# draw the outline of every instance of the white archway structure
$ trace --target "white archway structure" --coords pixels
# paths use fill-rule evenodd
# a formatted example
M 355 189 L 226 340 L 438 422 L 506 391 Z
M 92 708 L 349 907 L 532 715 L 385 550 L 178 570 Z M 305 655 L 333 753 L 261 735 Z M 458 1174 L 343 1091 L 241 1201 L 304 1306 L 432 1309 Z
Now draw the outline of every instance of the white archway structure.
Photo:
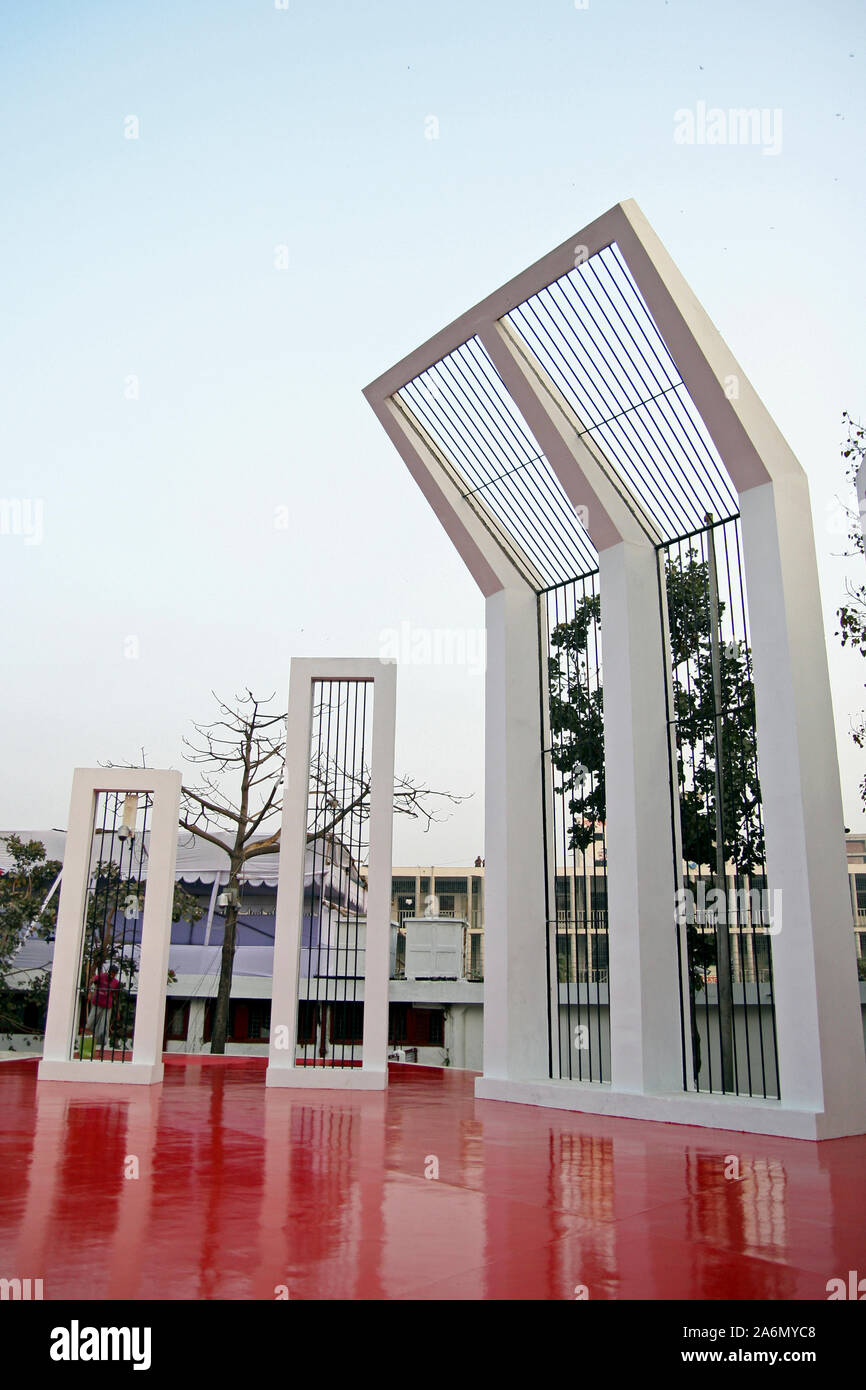
M 74 772 L 57 920 L 43 1056 L 38 1067 L 38 1080 L 152 1084 L 163 1080 L 162 1049 L 182 774 L 173 770 L 78 769 Z M 146 883 L 138 957 L 132 1050 L 104 1045 L 87 1058 L 74 1056 L 80 1017 L 87 915 L 94 875 L 114 864 L 115 854 L 125 875 L 134 877 L 133 858 L 143 887 Z M 113 954 L 136 951 L 136 931 L 124 932 L 118 949 L 115 921 L 124 908 L 120 892 L 112 899 L 105 895 L 104 931 Z M 124 800 L 133 810 L 132 819 L 117 832 L 115 815 L 109 828 L 95 824 L 99 796 Z M 151 822 L 145 850 L 145 830 L 137 827 L 137 801 L 148 806 Z M 131 852 L 122 849 L 137 841 L 137 848 Z
M 266 1086 L 272 1087 L 375 1090 L 387 1087 L 391 875 L 396 686 L 396 664 L 384 660 L 293 658 L 291 665 L 278 891 L 276 911 L 271 1024 Z M 324 796 L 339 792 L 343 808 L 363 800 L 369 841 L 369 866 L 361 947 L 361 915 L 348 890 L 344 936 L 339 919 L 325 928 L 324 893 L 306 916 L 309 939 L 305 941 L 305 901 L 308 841 L 323 839 L 316 827 Z M 363 1004 L 363 1053 L 358 1066 L 352 1048 L 348 1059 L 297 1059 L 299 991 L 305 989 L 303 1002 L 318 1012 Z M 341 857 L 348 851 L 349 869 L 354 873 L 360 832 L 345 829 L 358 820 L 361 805 L 343 820 L 333 843 Z M 364 956 L 363 979 L 355 979 L 361 950 Z M 317 754 L 313 726 L 318 717 L 320 734 Z M 358 703 L 358 688 L 364 690 L 363 716 Z M 327 705 L 327 733 L 322 729 Z M 314 924 L 319 941 L 313 944 Z
M 765 408 L 634 201 L 617 206 L 463 315 L 370 385 L 364 394 L 486 598 L 488 641 L 485 748 L 487 909 L 484 1073 L 475 1086 L 480 1097 L 814 1139 L 866 1132 L 866 1073 L 845 858 L 841 794 L 807 479 Z M 748 603 L 767 884 L 783 905 L 783 926 L 772 941 L 777 1097 L 699 1092 L 683 1038 L 683 947 L 674 926 L 674 897 L 682 851 L 671 773 L 669 636 L 660 561 L 665 544 L 699 531 L 715 497 L 739 530 Z M 548 1016 L 560 990 L 544 950 L 554 870 L 545 851 L 547 700 L 541 682 L 540 604 L 546 591 L 578 573 L 583 562 L 596 568 L 604 616 L 604 742 L 609 940 L 609 1079 L 580 1081 L 555 1075 Z M 587 384 L 598 380 L 597 402 L 591 404 Z

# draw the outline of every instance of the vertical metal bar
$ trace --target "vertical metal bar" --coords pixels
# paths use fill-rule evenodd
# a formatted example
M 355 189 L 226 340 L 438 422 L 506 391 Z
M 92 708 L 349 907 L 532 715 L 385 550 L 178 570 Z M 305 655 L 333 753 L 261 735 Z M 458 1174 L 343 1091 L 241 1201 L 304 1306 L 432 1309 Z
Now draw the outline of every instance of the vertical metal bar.
M 544 912 L 547 979 L 548 1070 L 551 1078 L 562 1077 L 561 1041 L 559 1019 L 558 955 L 555 920 L 553 927 L 553 950 L 551 954 L 551 875 L 550 850 L 551 839 L 555 842 L 555 814 L 549 709 L 550 689 L 549 667 L 550 593 L 538 597 L 540 736 L 540 754 L 542 761 L 542 830 L 544 865 Z M 557 1033 L 558 1071 L 554 1073 L 553 1052 L 553 1030 L 555 1025 Z M 553 917 L 556 918 L 555 897 L 555 863 L 553 875 Z
M 356 808 L 348 817 L 347 834 L 343 835 L 341 822 L 340 848 L 341 852 L 340 889 L 341 893 L 343 878 L 342 855 L 348 842 L 348 871 L 346 875 L 345 920 L 346 927 L 345 936 L 344 1013 L 348 1018 L 349 956 L 353 949 L 352 984 L 352 1015 L 353 1023 L 350 1045 L 350 1064 L 355 1062 L 355 1035 L 354 1020 L 357 998 L 357 965 L 359 920 L 356 900 L 353 908 L 352 889 L 352 870 L 356 861 L 354 845 L 356 825 L 358 830 L 358 863 L 360 859 L 360 808 Z M 349 802 L 355 803 L 356 795 L 355 789 L 358 783 L 357 740 L 358 706 L 358 681 L 345 684 L 346 700 L 345 762 L 348 769 Z M 350 761 L 348 754 L 349 707 L 350 697 L 352 701 L 352 752 Z M 350 935 L 354 945 L 350 949 Z M 345 793 L 343 803 L 345 807 Z
M 775 1096 L 780 1096 L 779 1085 L 775 1000 L 771 937 L 762 930 L 760 939 L 766 947 L 770 997 L 770 1010 L 772 1045 L 772 1060 L 775 1073 Z M 746 610 L 746 600 L 740 539 L 741 524 L 738 518 L 734 525 L 734 538 L 736 546 L 737 573 L 740 577 L 740 596 L 744 635 L 746 642 L 746 667 L 749 681 L 752 682 L 752 660 L 749 642 L 749 628 Z M 760 967 L 756 965 L 756 986 L 763 1095 L 768 1096 L 765 1056 L 764 1027 L 760 999 Z M 755 757 L 752 769 L 755 787 L 759 788 L 757 760 L 757 750 L 755 746 Z M 763 887 L 767 888 L 767 879 L 765 851 L 761 857 Z M 758 819 L 761 832 L 763 831 L 763 817 L 762 806 L 759 799 L 757 810 Z M 752 948 L 754 953 L 755 943 L 753 932 L 752 937 Z
M 730 1092 L 736 1090 L 734 1051 L 734 1034 L 727 881 L 724 842 L 723 720 L 719 638 L 720 622 L 715 544 L 712 513 L 706 513 L 709 596 L 710 644 L 714 730 L 714 750 L 716 871 L 717 885 L 722 891 L 724 905 L 720 920 L 716 923 L 717 947 L 717 991 L 722 1079 L 723 1091 Z
M 102 846 L 107 825 L 108 805 L 107 793 L 103 793 L 101 834 L 95 830 L 99 812 L 99 793 L 95 799 L 92 810 L 91 847 L 89 865 L 88 889 L 85 897 L 84 918 L 82 929 L 81 965 L 79 975 L 79 1014 L 83 1003 L 83 1017 L 80 1022 L 76 1018 L 76 1034 L 78 1038 L 79 1059 L 83 1059 L 84 1048 L 83 1041 L 86 1034 L 89 1005 L 89 987 L 93 972 L 93 960 L 96 929 L 97 898 Z M 96 866 L 93 862 L 97 837 L 99 846 Z M 92 916 L 92 921 L 88 927 L 88 916 Z
M 602 876 L 604 888 L 604 908 L 600 915 L 601 925 L 597 927 L 594 918 L 592 923 L 594 931 L 588 942 L 587 959 L 588 971 L 592 972 L 594 965 L 589 948 L 592 943 L 594 957 L 599 932 L 603 932 L 606 946 L 606 965 L 608 984 L 608 1021 L 610 1017 L 610 988 L 609 916 L 606 829 L 606 809 L 605 818 L 601 823 L 602 845 L 604 861 L 604 872 Z M 598 619 L 593 620 L 595 694 L 600 692 L 603 703 L 603 693 L 601 681 L 602 661 L 599 646 L 601 622 L 601 606 L 598 575 L 594 573 L 590 578 L 592 600 L 599 599 Z M 598 1052 L 598 1082 L 605 1081 L 600 996 L 601 983 L 596 971 L 596 1013 Z M 595 872 L 596 860 L 595 840 L 593 840 L 593 859 Z
M 370 687 L 367 681 L 361 682 L 363 698 L 362 703 L 361 734 L 357 768 L 360 787 L 364 787 L 368 731 L 367 714 L 367 700 Z M 355 955 L 353 986 L 353 1015 L 356 1011 L 358 967 L 357 963 L 360 916 L 360 881 L 355 895 L 354 915 Z M 368 868 L 365 913 L 365 997 L 361 1014 L 365 1014 L 368 1004 L 366 983 L 368 952 L 370 944 L 370 923 L 367 909 L 369 905 L 369 872 Z M 358 851 L 357 855 L 358 875 L 360 880 L 360 863 L 363 845 L 364 805 L 363 801 L 357 808 L 355 813 L 358 833 Z M 371 773 L 371 787 L 364 795 L 367 806 L 371 807 L 373 757 L 371 749 L 370 763 Z M 355 684 L 356 709 L 355 718 L 357 727 L 357 699 L 358 683 Z M 363 1046 L 364 1026 L 362 1017 L 361 1029 L 363 1062 Z M 353 859 L 350 854 L 350 892 Z M 374 689 L 373 694 L 374 705 L 376 697 Z M 384 1065 L 387 1072 L 387 1057 Z M 387 928 L 390 934 L 390 921 Z
M 562 1036 L 560 1006 L 560 931 L 556 898 L 557 860 L 561 852 L 563 872 L 568 873 L 568 831 L 569 827 L 563 772 L 553 766 L 554 739 L 551 725 L 550 748 L 554 827 L 553 860 L 550 871 L 553 877 L 553 926 L 556 957 L 556 1026 L 562 1055 Z M 566 1042 L 567 1078 L 573 1080 L 574 1072 L 575 1031 L 572 1025 L 572 924 L 567 920 L 564 936 L 566 949 L 565 980 Z M 554 631 L 569 618 L 566 596 L 561 586 L 554 589 Z M 562 677 L 562 661 L 565 663 L 565 689 L 567 693 L 571 683 L 571 658 L 567 651 L 557 657 L 559 672 L 557 694 L 559 700 L 563 700 Z M 563 736 L 561 729 L 557 732 L 557 751 L 562 748 Z M 581 1077 L 582 1059 L 578 1051 L 577 1065 L 578 1077 Z M 560 597 L 565 605 L 565 614 L 560 614 Z M 578 994 L 577 1006 L 578 1027 L 580 1020 L 580 1007 Z M 550 691 L 548 685 L 548 713 Z
M 662 631 L 664 660 L 663 676 L 668 734 L 671 813 L 671 834 L 673 853 L 674 889 L 678 894 L 683 888 L 683 853 L 678 774 L 677 725 L 673 706 L 675 688 L 667 596 L 666 561 L 668 552 L 660 547 L 657 553 L 659 598 L 659 614 Z M 677 946 L 680 1017 L 684 1090 L 697 1089 L 695 1042 L 697 1023 L 688 952 L 688 923 L 675 918 Z M 685 1030 L 688 1019 L 688 1038 Z
M 324 912 L 324 863 L 325 859 L 324 840 L 320 825 L 320 813 L 327 815 L 330 758 L 331 682 L 319 681 L 318 685 L 321 692 L 321 700 L 314 802 L 313 833 L 311 863 L 310 942 L 308 954 L 307 985 L 308 1000 L 312 993 L 312 970 L 313 956 L 312 941 L 313 923 L 317 921 L 315 1005 L 321 1031 L 318 1047 L 314 1047 L 313 1066 L 324 1064 L 327 1049 L 326 1028 L 328 1015 L 327 992 L 324 1004 L 320 1003 L 321 944 Z M 322 763 L 322 748 L 324 732 L 324 770 Z M 321 868 L 317 874 L 317 863 L 321 858 Z M 327 727 L 324 721 L 327 709 Z
M 732 969 L 732 980 L 737 978 L 742 991 L 742 1011 L 746 1077 L 746 1091 L 753 1096 L 751 1029 L 742 949 L 744 929 L 741 923 L 741 900 L 738 891 L 735 896 L 737 929 L 734 943 L 737 947 L 737 970 Z M 748 814 L 748 789 L 743 761 L 740 757 L 740 778 L 737 792 L 741 799 L 745 848 L 748 855 L 749 870 L 747 875 L 738 872 L 737 853 L 734 854 L 734 884 L 737 889 L 740 879 L 751 881 L 753 855 L 751 818 Z M 736 635 L 734 596 L 728 541 L 729 522 L 721 527 L 725 561 L 725 574 L 727 582 L 727 611 L 730 616 L 733 650 L 730 659 L 739 665 L 739 644 Z M 744 737 L 742 697 L 738 689 L 733 717 L 740 746 Z M 734 1049 L 738 1091 L 743 1090 L 739 1064 L 739 1048 L 734 1034 Z M 753 930 L 750 893 L 747 888 L 748 911 L 745 931 L 749 933 Z M 731 835 L 738 840 L 736 813 Z M 739 588 L 742 592 L 742 574 L 737 574 Z M 725 914 L 730 933 L 730 913 Z M 744 648 L 746 635 L 744 630 L 743 637 Z
M 346 807 L 346 787 L 348 778 L 351 798 L 351 782 L 348 765 L 349 686 L 342 682 L 337 683 L 338 720 L 336 741 L 334 811 L 339 807 L 341 813 Z M 334 879 L 337 862 L 337 848 L 338 838 L 335 825 L 330 837 L 330 866 L 331 896 L 336 912 L 336 943 L 333 955 L 334 963 L 333 988 L 335 1014 L 338 1006 L 340 977 L 340 945 L 342 904 L 338 901 L 342 890 L 342 855 L 344 847 L 344 818 L 339 819 L 339 856 L 340 860 L 339 877 L 335 891 Z M 346 933 L 346 972 L 343 976 L 342 1029 L 340 1065 L 345 1067 L 348 1026 L 348 958 L 349 916 L 347 910 L 345 923 Z M 345 696 L 345 716 L 342 733 L 342 753 L 340 745 L 340 724 Z M 331 938 L 329 929 L 328 967 L 329 973 L 331 968 Z M 350 1046 L 350 1064 L 354 1057 L 354 1032 Z M 352 818 L 350 814 L 346 828 L 351 838 Z M 355 775 L 353 763 L 350 775 Z M 338 780 L 340 784 L 339 795 L 337 791 Z M 329 916 L 333 917 L 333 907 Z

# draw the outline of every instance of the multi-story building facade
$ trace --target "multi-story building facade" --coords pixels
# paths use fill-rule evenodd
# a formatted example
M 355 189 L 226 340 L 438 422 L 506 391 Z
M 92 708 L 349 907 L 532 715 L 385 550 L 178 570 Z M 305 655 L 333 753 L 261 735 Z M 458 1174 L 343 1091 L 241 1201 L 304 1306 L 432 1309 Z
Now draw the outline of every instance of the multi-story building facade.
M 389 998 L 389 1038 L 394 1054 L 421 1063 L 480 1070 L 482 1063 L 483 935 L 483 866 L 467 869 L 396 868 L 393 879 Z M 364 871 L 338 842 L 308 850 L 301 963 L 302 985 L 298 1023 L 298 1054 L 306 1059 L 338 1059 L 350 1046 L 357 1057 L 362 1037 L 366 883 Z M 228 860 L 214 845 L 183 835 L 178 844 L 176 878 L 199 905 L 198 921 L 182 919 L 172 924 L 164 1045 L 167 1051 L 208 1052 L 226 917 L 219 901 L 228 880 Z M 250 859 L 242 876 L 226 1053 L 265 1055 L 270 1031 L 275 916 L 279 861 L 277 853 Z M 14 962 L 23 985 L 29 972 L 49 966 L 54 944 L 31 937 Z M 22 832 L 24 838 L 43 841 L 49 858 L 63 861 L 66 836 L 61 832 Z M 40 1050 L 40 1019 L 33 1014 L 30 1034 L 0 1040 L 0 1048 Z M 0 841 L 0 869 L 7 867 Z
M 421 1063 L 482 1070 L 485 908 L 483 860 L 461 866 L 395 865 L 392 878 L 389 1036 L 394 1052 Z M 350 953 L 342 946 L 341 925 L 346 906 L 362 912 L 365 889 L 363 868 L 345 862 L 346 855 L 336 848 L 310 877 L 306 967 L 311 976 L 329 981 L 299 1009 L 298 1045 L 319 1058 L 335 1057 L 347 1046 L 360 1044 L 363 1018 L 363 951 Z M 218 898 L 227 881 L 227 861 L 214 847 L 185 838 L 178 846 L 177 878 L 200 903 L 202 915 L 196 923 L 182 920 L 173 924 L 164 1047 L 169 1051 L 205 1052 L 209 1049 L 213 1001 L 217 992 L 224 921 Z M 606 1011 L 608 980 L 607 896 L 603 837 L 599 835 L 578 862 L 559 868 L 555 885 L 557 975 L 566 1010 L 574 990 L 586 989 L 593 1009 Z M 265 1054 L 269 1036 L 278 855 L 251 860 L 242 883 L 227 1053 Z M 847 836 L 848 866 L 857 964 L 866 991 L 866 832 Z M 732 973 L 736 983 L 763 984 L 770 966 L 765 941 L 748 923 L 733 923 L 731 934 Z M 30 939 L 15 964 L 22 973 L 50 963 L 51 943 Z M 61 832 L 22 832 L 25 838 L 43 840 L 50 858 L 63 859 L 64 837 Z M 33 1033 L 0 1040 L 0 1047 L 39 1049 L 38 1019 L 33 1018 Z M 706 980 L 712 991 L 714 976 L 710 966 Z M 0 869 L 6 866 L 0 842 Z
M 853 834 L 849 833 L 846 838 L 848 869 L 852 908 L 852 914 L 856 939 L 859 972 L 861 980 L 866 980 L 866 833 Z

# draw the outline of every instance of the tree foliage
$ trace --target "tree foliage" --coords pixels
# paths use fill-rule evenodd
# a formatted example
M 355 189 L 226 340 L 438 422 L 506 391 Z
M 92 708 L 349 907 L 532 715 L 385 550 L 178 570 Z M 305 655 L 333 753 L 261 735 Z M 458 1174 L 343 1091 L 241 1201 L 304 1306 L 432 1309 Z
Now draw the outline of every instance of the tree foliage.
M 866 657 L 866 583 L 853 584 L 846 579 L 846 600 L 837 610 L 839 625 L 836 634 L 842 647 L 849 647 Z M 845 462 L 845 480 L 853 489 L 861 467 L 866 465 L 866 428 L 844 411 L 843 424 L 846 428 L 846 437 L 842 449 L 842 457 Z M 849 523 L 847 556 L 864 556 L 864 539 L 859 511 L 845 506 Z M 857 747 L 866 749 L 866 713 L 861 711 L 852 722 L 852 738 Z M 866 776 L 860 784 L 861 802 L 866 806 Z
M 715 864 L 716 822 L 715 797 L 716 719 L 710 647 L 710 610 L 708 564 L 692 549 L 684 560 L 668 559 L 666 574 L 672 661 L 675 671 L 675 710 L 684 858 L 703 867 Z M 600 598 L 596 595 L 579 600 L 573 619 L 555 626 L 550 638 L 554 653 L 549 660 L 550 720 L 553 745 L 552 762 L 560 776 L 569 816 L 569 846 L 585 852 L 598 824 L 605 821 L 605 788 L 602 683 L 590 680 L 596 625 L 601 626 Z M 723 721 L 723 826 L 725 859 L 734 863 L 742 874 L 759 870 L 764 858 L 755 730 L 754 688 L 750 672 L 750 653 L 743 643 L 731 642 L 720 647 L 720 674 Z M 720 620 L 726 607 L 719 601 Z
M 44 843 L 37 840 L 24 841 L 17 833 L 2 837 L 12 860 L 12 867 L 0 875 L 0 1031 L 21 1030 L 27 1005 L 37 1005 L 41 1011 L 46 1003 L 51 968 L 39 968 L 26 972 L 26 983 L 17 980 L 10 986 L 9 974 L 22 943 L 31 934 L 47 940 L 53 932 L 58 902 L 56 893 L 46 908 L 42 906 L 62 867 L 60 862 L 47 859 Z
M 552 738 L 552 763 L 559 776 L 569 820 L 569 845 L 583 853 L 591 843 L 597 823 L 603 823 L 605 818 L 605 781 L 602 689 L 590 680 L 590 640 L 601 621 L 599 595 L 580 600 L 573 618 L 556 626 L 551 635 L 551 645 L 556 654 L 549 657 L 549 713 Z
M 716 853 L 715 777 L 717 726 L 711 654 L 711 617 L 708 563 L 692 548 L 685 557 L 669 557 L 665 567 L 672 664 L 674 668 L 674 710 L 684 860 L 714 872 Z M 553 628 L 549 664 L 549 687 L 553 766 L 559 775 L 567 818 L 569 848 L 583 853 L 606 818 L 603 719 L 603 685 L 595 658 L 597 631 L 603 623 L 599 595 L 581 598 L 571 619 Z M 764 850 L 757 765 L 754 694 L 749 651 L 743 643 L 720 644 L 719 659 L 721 695 L 724 858 L 743 875 L 762 871 Z M 693 989 L 703 989 L 706 968 L 716 960 L 713 938 L 690 925 L 687 933 Z M 719 622 L 724 618 L 725 604 L 719 601 Z
M 18 834 L 2 836 L 14 865 L 0 876 L 0 1032 L 25 1028 L 25 1015 L 35 1005 L 42 1015 L 47 1001 L 52 967 L 34 967 L 22 972 L 15 968 L 15 960 L 24 942 L 33 936 L 50 941 L 54 935 L 60 894 L 55 892 L 48 905 L 42 906 L 62 869 L 62 862 L 47 859 L 44 843 L 37 840 L 23 841 Z M 121 953 L 117 948 L 116 918 L 128 908 L 131 920 L 143 911 L 147 888 L 114 862 L 103 862 L 91 883 L 85 914 L 83 961 L 94 969 L 109 959 L 117 964 L 120 980 L 126 987 L 132 984 L 138 971 L 134 953 Z M 172 911 L 174 922 L 183 918 L 194 923 L 204 915 L 198 900 L 176 883 Z

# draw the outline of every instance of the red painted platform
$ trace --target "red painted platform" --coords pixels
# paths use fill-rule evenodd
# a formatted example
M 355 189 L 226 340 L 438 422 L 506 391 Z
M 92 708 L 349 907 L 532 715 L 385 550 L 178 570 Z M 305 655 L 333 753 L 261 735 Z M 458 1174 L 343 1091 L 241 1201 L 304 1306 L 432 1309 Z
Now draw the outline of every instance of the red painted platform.
M 866 1270 L 865 1138 L 816 1144 L 474 1101 L 471 1073 L 392 1065 L 388 1092 L 352 1093 L 266 1091 L 263 1060 L 167 1058 L 163 1086 L 143 1087 L 37 1083 L 35 1059 L 0 1063 L 0 1277 L 42 1278 L 45 1299 L 295 1299 L 573 1299 L 585 1289 L 589 1299 L 827 1299 L 826 1281 Z

